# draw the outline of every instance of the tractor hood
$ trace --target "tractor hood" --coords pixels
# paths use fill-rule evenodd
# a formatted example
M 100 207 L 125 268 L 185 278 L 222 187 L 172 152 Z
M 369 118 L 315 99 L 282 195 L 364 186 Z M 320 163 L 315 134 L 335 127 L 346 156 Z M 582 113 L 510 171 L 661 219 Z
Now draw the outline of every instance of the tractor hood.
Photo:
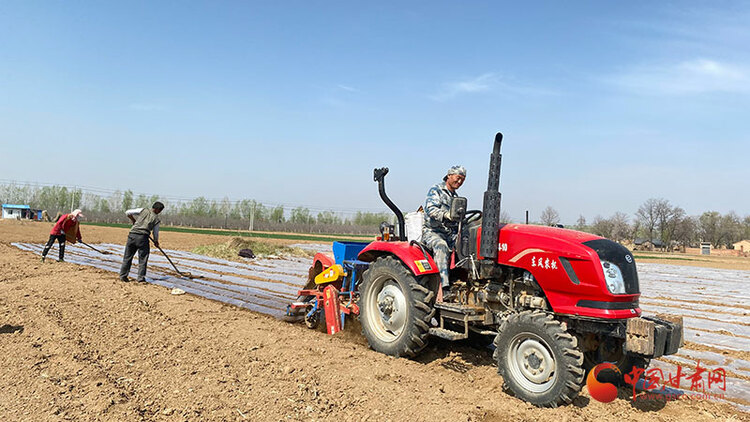
M 583 244 L 587 242 L 602 239 L 602 237 L 583 232 L 573 230 L 543 226 L 520 224 L 508 224 L 500 227 L 499 234 L 499 245 L 498 262 L 502 263 L 515 262 L 522 258 L 519 254 L 524 255 L 532 253 L 537 249 L 570 257 L 585 259 L 591 257 L 592 249 Z
M 561 228 L 526 224 L 509 224 L 501 227 L 501 231 L 511 233 L 522 235 L 540 237 L 576 244 L 580 244 L 587 241 L 598 239 L 602 239 L 602 237 L 585 232 Z
M 542 226 L 519 224 L 507 224 L 499 229 L 497 263 L 528 270 L 544 291 L 556 312 L 599 317 L 603 311 L 610 318 L 622 318 L 641 314 L 638 307 L 639 287 L 636 266 L 631 252 L 619 243 L 591 234 L 573 230 Z

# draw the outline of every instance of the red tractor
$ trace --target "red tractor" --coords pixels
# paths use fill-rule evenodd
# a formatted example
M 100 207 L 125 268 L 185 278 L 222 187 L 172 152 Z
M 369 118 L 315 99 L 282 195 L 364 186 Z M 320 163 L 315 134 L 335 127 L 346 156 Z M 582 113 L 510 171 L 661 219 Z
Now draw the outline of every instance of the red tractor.
M 416 241 L 407 241 L 404 215 L 385 194 L 384 178 L 389 169 L 375 169 L 374 176 L 382 199 L 397 216 L 398 232 L 387 224 L 381 225 L 382 236 L 372 243 L 334 242 L 334 260 L 323 254 L 316 254 L 307 285 L 296 302 L 290 305 L 288 315 L 303 317 L 311 328 L 325 319 L 330 334 L 342 329 L 346 314 L 358 315 L 364 334 L 373 350 L 395 356 L 415 357 L 428 343 L 431 336 L 452 340 L 473 338 L 495 343 L 494 356 L 506 390 L 518 397 L 538 406 L 553 407 L 571 402 L 582 388 L 585 373 L 600 363 L 611 362 L 625 375 L 635 367 L 646 368 L 651 358 L 676 353 L 683 342 L 682 318 L 667 316 L 642 316 L 638 301 L 640 294 L 636 265 L 630 251 L 616 242 L 587 233 L 562 228 L 499 223 L 501 195 L 499 191 L 502 133 L 497 133 L 490 160 L 489 179 L 482 210 L 466 210 L 466 198 L 454 198 L 450 215 L 461 215 L 456 245 L 452 253 L 450 275 L 452 283 L 460 287 L 457 298 L 450 303 L 435 301 L 440 294 L 438 270 L 428 248 Z

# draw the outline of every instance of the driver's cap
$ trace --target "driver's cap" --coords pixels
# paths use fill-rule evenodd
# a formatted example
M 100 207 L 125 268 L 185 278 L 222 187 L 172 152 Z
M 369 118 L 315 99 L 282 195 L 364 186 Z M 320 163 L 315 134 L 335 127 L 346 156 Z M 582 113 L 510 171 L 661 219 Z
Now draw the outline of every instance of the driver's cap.
M 466 177 L 466 170 L 463 166 L 459 165 L 454 165 L 456 166 L 453 166 L 448 170 L 445 177 L 456 174 Z

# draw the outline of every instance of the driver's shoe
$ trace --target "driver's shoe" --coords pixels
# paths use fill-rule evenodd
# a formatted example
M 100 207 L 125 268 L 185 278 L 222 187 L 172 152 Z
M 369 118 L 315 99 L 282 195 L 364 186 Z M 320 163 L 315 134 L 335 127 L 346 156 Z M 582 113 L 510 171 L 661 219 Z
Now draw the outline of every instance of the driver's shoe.
M 457 283 L 449 286 L 442 286 L 442 302 L 455 302 L 458 298 L 458 293 L 461 286 Z
M 450 289 L 447 289 L 444 293 L 443 295 L 442 302 L 454 302 L 458 296 L 456 292 Z

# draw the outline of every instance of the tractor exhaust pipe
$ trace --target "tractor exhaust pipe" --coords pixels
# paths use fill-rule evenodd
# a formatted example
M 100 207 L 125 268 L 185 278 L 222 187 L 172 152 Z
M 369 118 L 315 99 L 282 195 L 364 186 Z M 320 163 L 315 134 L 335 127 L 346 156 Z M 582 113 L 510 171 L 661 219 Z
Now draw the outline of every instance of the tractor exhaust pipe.
M 499 131 L 495 138 L 493 151 L 490 157 L 488 184 L 487 190 L 484 194 L 484 198 L 482 220 L 482 227 L 480 249 L 480 254 L 483 259 L 496 261 L 498 249 L 499 223 L 501 199 L 501 194 L 499 191 L 499 184 L 502 155 L 500 153 L 501 144 L 503 136 Z
M 379 193 L 381 198 L 388 207 L 393 211 L 397 218 L 399 227 L 399 241 L 406 241 L 405 220 L 403 214 L 395 204 L 388 197 L 385 192 L 384 179 L 389 171 L 388 167 L 384 167 L 379 169 L 374 169 L 374 179 L 378 184 Z

